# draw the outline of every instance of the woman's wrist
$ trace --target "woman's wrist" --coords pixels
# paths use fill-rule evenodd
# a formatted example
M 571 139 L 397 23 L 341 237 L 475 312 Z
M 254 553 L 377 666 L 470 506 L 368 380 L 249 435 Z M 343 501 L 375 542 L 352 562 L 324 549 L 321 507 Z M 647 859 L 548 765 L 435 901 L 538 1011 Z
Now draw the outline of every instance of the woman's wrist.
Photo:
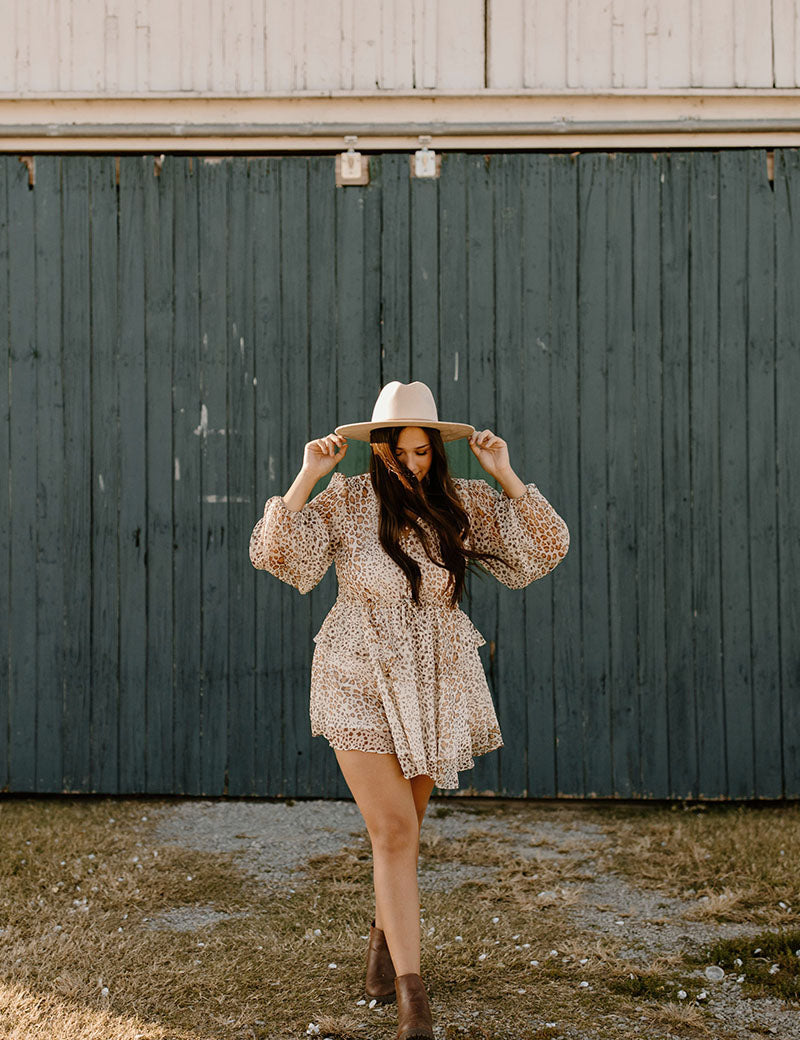
M 319 479 L 317 475 L 302 467 L 289 489 L 282 497 L 285 506 L 292 511 L 300 511 L 307 501 L 311 492 Z
M 495 475 L 495 478 L 501 486 L 506 495 L 511 499 L 519 498 L 526 492 L 526 485 L 510 467 L 506 470 L 502 471 Z

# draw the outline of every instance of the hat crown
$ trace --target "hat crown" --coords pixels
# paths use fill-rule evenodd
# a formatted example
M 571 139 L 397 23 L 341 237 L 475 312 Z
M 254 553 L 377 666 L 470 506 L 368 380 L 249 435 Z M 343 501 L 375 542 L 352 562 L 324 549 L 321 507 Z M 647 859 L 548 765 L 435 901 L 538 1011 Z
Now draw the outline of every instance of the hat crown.
M 424 382 L 416 381 L 406 384 L 396 380 L 384 385 L 373 407 L 372 422 L 393 421 L 404 419 L 417 419 L 421 422 L 438 422 L 438 414 L 436 404 L 431 390 Z

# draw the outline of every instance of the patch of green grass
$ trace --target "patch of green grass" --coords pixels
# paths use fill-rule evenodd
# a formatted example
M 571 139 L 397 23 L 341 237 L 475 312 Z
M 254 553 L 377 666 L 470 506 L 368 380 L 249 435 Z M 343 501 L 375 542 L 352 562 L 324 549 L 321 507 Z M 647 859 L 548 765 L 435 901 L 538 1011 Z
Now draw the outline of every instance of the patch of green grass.
M 668 1002 L 678 1005 L 687 1005 L 696 1003 L 705 987 L 699 984 L 697 979 L 687 978 L 678 973 L 647 971 L 634 968 L 623 977 L 619 976 L 609 981 L 609 988 L 617 993 L 624 994 L 637 1001 Z
M 687 964 L 716 963 L 726 971 L 743 977 L 743 994 L 753 997 L 775 997 L 787 1001 L 800 1001 L 800 929 L 767 931 L 754 935 L 737 937 L 718 941 L 700 953 L 686 956 Z

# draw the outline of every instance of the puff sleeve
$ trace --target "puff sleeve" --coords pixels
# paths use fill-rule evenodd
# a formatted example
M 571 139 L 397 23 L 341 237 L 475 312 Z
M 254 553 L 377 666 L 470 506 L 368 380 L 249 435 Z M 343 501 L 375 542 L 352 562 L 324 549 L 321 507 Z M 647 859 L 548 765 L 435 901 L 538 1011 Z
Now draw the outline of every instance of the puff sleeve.
M 282 581 L 295 587 L 302 594 L 307 593 L 319 583 L 330 566 L 340 541 L 341 521 L 345 508 L 346 476 L 338 471 L 333 474 L 327 487 L 298 510 L 288 509 L 280 495 L 271 496 L 266 502 L 263 514 L 254 527 L 249 543 L 249 556 L 254 567 L 268 571 Z
M 511 588 L 523 588 L 552 571 L 567 554 L 570 539 L 567 525 L 533 483 L 526 484 L 525 492 L 517 498 L 511 498 L 482 479 L 464 480 L 465 487 L 462 499 L 470 520 L 470 537 L 467 544 L 476 550 L 497 553 L 509 561 L 510 567 L 495 560 L 479 561 L 498 581 Z

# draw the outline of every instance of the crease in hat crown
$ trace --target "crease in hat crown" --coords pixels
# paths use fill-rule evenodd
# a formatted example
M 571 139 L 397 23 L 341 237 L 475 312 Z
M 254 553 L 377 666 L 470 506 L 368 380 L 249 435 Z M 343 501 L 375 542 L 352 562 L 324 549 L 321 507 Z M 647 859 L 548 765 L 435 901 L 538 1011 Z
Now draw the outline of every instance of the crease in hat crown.
M 458 423 L 439 420 L 437 408 L 431 389 L 422 381 L 414 381 L 407 384 L 395 380 L 386 384 L 381 390 L 374 404 L 371 421 L 340 425 L 335 428 L 335 433 L 361 440 L 368 441 L 372 429 L 389 426 L 410 426 L 431 427 L 439 430 L 443 440 L 448 441 L 472 435 L 475 427 L 466 423 Z

